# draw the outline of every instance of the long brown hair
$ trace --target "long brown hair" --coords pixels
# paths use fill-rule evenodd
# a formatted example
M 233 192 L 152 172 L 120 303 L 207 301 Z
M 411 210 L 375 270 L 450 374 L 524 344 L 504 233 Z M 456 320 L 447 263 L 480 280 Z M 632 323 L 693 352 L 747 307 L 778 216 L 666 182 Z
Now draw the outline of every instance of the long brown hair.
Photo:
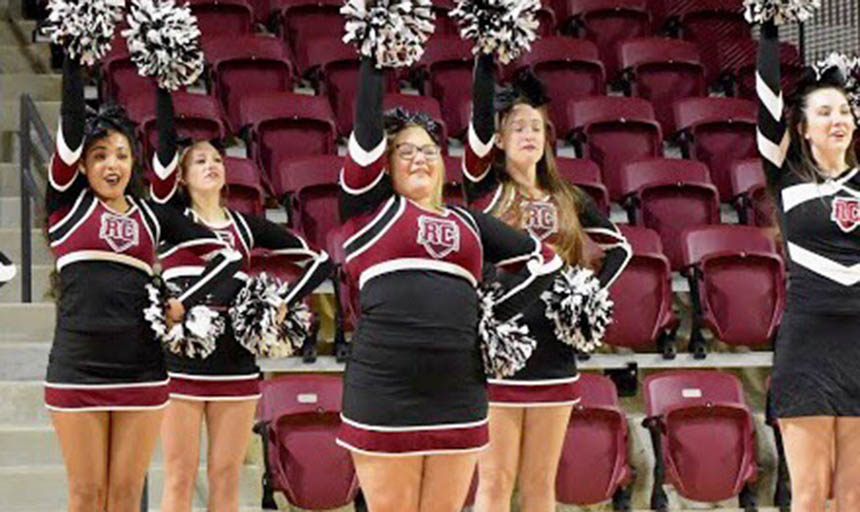
M 585 203 L 583 192 L 577 187 L 563 180 L 558 172 L 552 144 L 548 136 L 550 132 L 546 105 L 536 108 L 542 117 L 544 125 L 544 153 L 536 166 L 536 178 L 539 188 L 550 195 L 557 208 L 558 214 L 558 231 L 553 246 L 557 254 L 568 264 L 590 266 L 590 262 L 586 261 L 585 246 L 585 236 L 580 224 L 579 217 Z M 493 170 L 502 188 L 501 198 L 494 208 L 493 214 L 514 226 L 522 227 L 525 220 L 518 196 L 519 187 L 506 170 L 506 154 L 502 151 L 497 151 L 493 164 Z M 513 106 L 520 104 L 531 105 L 526 99 L 515 101 L 511 109 L 501 115 L 499 121 L 499 132 L 503 128 L 505 119 L 513 110 Z

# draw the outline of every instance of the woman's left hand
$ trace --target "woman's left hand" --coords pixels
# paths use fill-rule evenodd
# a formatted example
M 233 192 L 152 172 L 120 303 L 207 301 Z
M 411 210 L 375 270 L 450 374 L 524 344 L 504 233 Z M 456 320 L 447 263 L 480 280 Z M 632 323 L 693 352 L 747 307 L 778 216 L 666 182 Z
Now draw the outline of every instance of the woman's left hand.
M 182 322 L 185 314 L 185 308 L 181 301 L 175 298 L 170 298 L 167 302 L 167 309 L 166 313 L 168 328 L 169 330 L 174 325 Z

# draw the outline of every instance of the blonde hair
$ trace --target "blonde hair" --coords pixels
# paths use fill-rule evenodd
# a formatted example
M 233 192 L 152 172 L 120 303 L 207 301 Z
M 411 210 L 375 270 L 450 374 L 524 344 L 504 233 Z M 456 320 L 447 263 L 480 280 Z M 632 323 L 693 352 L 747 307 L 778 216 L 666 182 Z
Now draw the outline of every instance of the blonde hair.
M 435 168 L 437 177 L 433 192 L 431 199 L 431 204 L 433 208 L 441 208 L 444 203 L 443 199 L 445 179 L 445 173 L 444 159 L 441 155 L 429 163 Z M 419 124 L 409 123 L 394 132 L 387 134 L 387 145 L 386 150 L 388 161 L 388 169 L 392 170 L 392 159 L 394 156 L 395 141 L 398 135 L 405 130 L 411 128 L 420 128 L 426 132 L 425 128 Z M 428 132 L 428 136 L 433 140 L 433 138 Z

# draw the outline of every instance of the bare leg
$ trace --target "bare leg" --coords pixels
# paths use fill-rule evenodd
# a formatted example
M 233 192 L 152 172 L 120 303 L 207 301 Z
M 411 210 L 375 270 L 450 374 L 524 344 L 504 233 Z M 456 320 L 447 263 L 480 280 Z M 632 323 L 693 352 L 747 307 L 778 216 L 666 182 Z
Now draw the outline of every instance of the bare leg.
M 51 412 L 52 421 L 58 436 L 68 478 L 68 512 L 85 512 L 104 511 L 106 506 L 108 477 L 108 456 L 110 432 L 109 412 Z
M 107 512 L 139 512 L 144 480 L 158 437 L 164 409 L 148 411 L 111 412 L 110 427 L 110 450 L 107 504 Z
M 192 508 L 193 494 L 199 460 L 201 429 L 205 402 L 176 399 L 171 399 L 171 403 L 167 406 L 161 428 L 162 447 L 165 469 L 165 481 L 161 504 L 161 512 L 190 512 Z
M 208 456 L 209 512 L 235 512 L 239 506 L 239 479 L 242 466 L 251 438 L 253 420 L 256 408 L 257 400 L 243 400 L 241 401 L 216 401 L 208 402 L 206 408 L 206 418 L 208 437 Z
M 817 416 L 779 419 L 779 424 L 782 433 L 791 482 L 792 498 L 792 512 L 824 512 L 829 492 L 836 421 L 834 417 Z
M 479 481 L 475 506 L 476 512 L 506 512 L 510 510 L 512 495 L 519 465 L 524 413 L 525 409 L 518 407 L 501 407 L 489 406 L 489 427 L 490 447 L 480 454 L 478 459 Z

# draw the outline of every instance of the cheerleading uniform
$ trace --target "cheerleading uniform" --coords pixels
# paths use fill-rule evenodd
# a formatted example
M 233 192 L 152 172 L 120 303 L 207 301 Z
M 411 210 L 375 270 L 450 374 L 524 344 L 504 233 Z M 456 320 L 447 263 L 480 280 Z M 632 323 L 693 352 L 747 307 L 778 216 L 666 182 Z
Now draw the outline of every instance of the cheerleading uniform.
M 152 278 L 156 247 L 162 240 L 177 243 L 194 242 L 193 252 L 208 263 L 190 288 L 178 297 L 187 310 L 202 299 L 218 281 L 228 277 L 240 266 L 240 257 L 208 230 L 191 222 L 171 208 L 127 196 L 128 211 L 118 213 L 97 198 L 89 188 L 85 176 L 79 171 L 84 145 L 84 109 L 83 86 L 77 62 L 65 60 L 61 125 L 57 134 L 56 152 L 50 164 L 47 200 L 49 244 L 55 256 L 60 285 L 54 341 L 50 352 L 45 385 L 45 401 L 48 408 L 61 411 L 125 410 L 154 409 L 166 406 L 168 377 L 161 347 L 142 314 L 149 302 L 145 286 Z
M 431 211 L 395 193 L 387 170 L 386 140 L 382 125 L 382 73 L 374 68 L 373 60 L 362 60 L 355 130 L 349 139 L 348 152 L 341 178 L 341 212 L 347 237 L 344 243 L 346 272 L 359 288 L 361 313 L 345 375 L 342 420 L 337 442 L 349 450 L 380 455 L 412 455 L 475 451 L 486 447 L 488 440 L 486 381 L 477 337 L 478 301 L 476 286 L 482 281 L 482 266 L 485 261 L 523 271 L 524 279 L 518 287 L 507 290 L 493 309 L 501 320 L 512 318 L 551 284 L 562 262 L 544 245 L 487 215 L 450 205 Z
M 251 254 L 254 249 L 267 249 L 269 255 L 285 257 L 288 262 L 303 267 L 303 271 L 290 288 L 284 300 L 287 308 L 299 302 L 331 274 L 333 266 L 325 251 L 314 251 L 302 238 L 281 226 L 258 217 L 226 209 L 227 220 L 220 223 L 207 223 L 190 208 L 184 208 L 184 215 L 196 223 L 205 226 L 242 256 L 242 269 L 229 279 L 219 283 L 204 302 L 214 310 L 224 312 L 247 281 L 251 265 Z M 202 401 L 256 399 L 260 397 L 259 382 L 260 370 L 256 363 L 254 355 L 236 340 L 230 322 L 226 320 L 224 332 L 216 342 L 216 349 L 205 358 L 191 358 L 165 350 L 172 398 Z M 157 93 L 157 119 L 159 131 L 159 146 L 152 163 L 157 176 L 151 183 L 151 193 L 155 201 L 166 202 L 177 198 L 178 176 L 178 158 L 171 96 L 160 88 Z M 163 248 L 160 255 L 163 279 L 183 291 L 204 271 L 206 264 L 187 243 Z M 172 201 L 173 205 L 178 205 L 181 201 Z
M 758 60 L 757 90 L 759 105 L 759 124 L 758 143 L 766 176 L 776 202 L 778 217 L 788 260 L 789 279 L 786 305 L 775 348 L 774 372 L 771 385 L 772 401 L 777 417 L 828 416 L 860 416 L 860 314 L 860 236 L 856 230 L 860 219 L 860 168 L 849 169 L 840 175 L 820 182 L 807 182 L 790 169 L 786 158 L 790 143 L 783 111 L 783 98 L 779 85 L 779 31 L 771 21 L 762 26 Z
M 468 203 L 486 213 L 509 211 L 513 203 L 523 212 L 523 229 L 534 237 L 551 245 L 555 242 L 560 217 L 557 205 L 549 194 L 540 198 L 529 198 L 514 190 L 506 198 L 493 165 L 499 150 L 494 143 L 494 105 L 493 55 L 482 55 L 476 60 L 473 90 L 473 114 L 469 128 L 463 166 Z M 523 320 L 538 343 L 534 352 L 522 369 L 510 377 L 489 380 L 490 405 L 518 407 L 563 405 L 576 404 L 579 400 L 575 384 L 578 379 L 575 350 L 556 337 L 553 321 L 547 318 L 545 303 L 537 300 L 523 314 Z M 603 215 L 585 194 L 581 194 L 583 207 L 577 214 L 581 225 L 588 236 L 597 242 L 606 253 L 597 277 L 604 288 L 610 286 L 623 270 L 632 255 L 631 248 L 616 226 Z M 517 278 L 508 274 L 500 274 L 499 279 L 505 283 Z

